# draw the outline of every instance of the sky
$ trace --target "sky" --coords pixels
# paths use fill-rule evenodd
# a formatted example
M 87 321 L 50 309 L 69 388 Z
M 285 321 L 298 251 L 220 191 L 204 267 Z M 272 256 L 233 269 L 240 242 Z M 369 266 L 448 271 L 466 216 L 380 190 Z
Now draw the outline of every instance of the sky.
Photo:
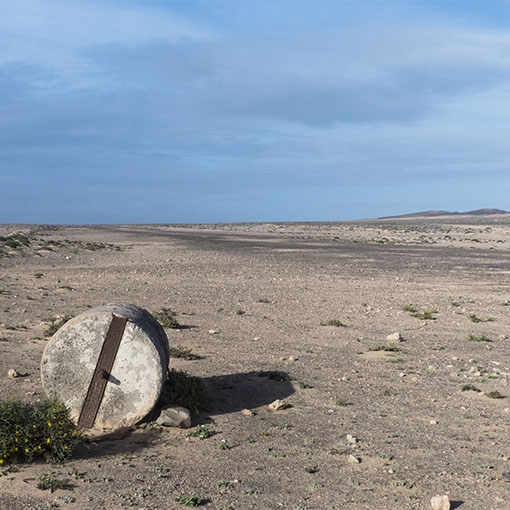
M 184 223 L 302 221 L 331 221 L 377 217 L 433 209 L 460 211 L 488 207 L 510 210 L 510 3 L 505 0 L 181 0 L 0 0 L 0 223 Z

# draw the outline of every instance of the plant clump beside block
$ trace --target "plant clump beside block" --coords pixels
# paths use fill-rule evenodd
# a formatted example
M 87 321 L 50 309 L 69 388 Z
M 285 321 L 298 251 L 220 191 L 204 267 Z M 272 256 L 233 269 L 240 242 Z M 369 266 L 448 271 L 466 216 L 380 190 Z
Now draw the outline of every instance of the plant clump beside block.
M 177 329 L 181 327 L 176 317 L 176 313 L 171 310 L 167 308 L 162 308 L 160 311 L 152 313 L 152 316 L 160 323 L 162 327 L 172 329 Z
M 179 405 L 188 409 L 197 415 L 202 411 L 210 409 L 211 403 L 211 397 L 206 391 L 200 378 L 195 376 L 191 376 L 183 371 L 172 369 L 167 372 L 167 376 L 158 405 L 160 407 L 169 404 Z
M 47 461 L 54 463 L 63 462 L 69 458 L 80 437 L 75 425 L 70 418 L 68 409 L 62 403 L 55 400 L 47 400 L 35 403 L 24 403 L 18 400 L 5 400 L 0 402 L 0 464 L 9 463 L 24 463 L 33 461 L 37 457 L 45 457 Z

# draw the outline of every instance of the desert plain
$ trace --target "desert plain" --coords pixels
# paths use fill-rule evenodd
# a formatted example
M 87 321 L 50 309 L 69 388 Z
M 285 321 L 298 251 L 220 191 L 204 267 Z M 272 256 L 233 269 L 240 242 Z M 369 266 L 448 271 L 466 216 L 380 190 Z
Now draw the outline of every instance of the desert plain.
M 181 328 L 165 329 L 171 346 L 190 350 L 201 359 L 172 358 L 169 366 L 200 378 L 211 397 L 210 409 L 193 416 L 192 429 L 163 427 L 147 422 L 120 438 L 84 442 L 64 465 L 48 464 L 41 460 L 10 471 L 3 465 L 0 478 L 0 509 L 181 509 L 194 502 L 209 510 L 430 509 L 431 496 L 448 494 L 452 507 L 464 510 L 510 510 L 510 217 L 492 216 L 329 223 L 273 223 L 194 225 L 0 226 L 0 237 L 22 232 L 28 240 L 27 244 L 3 243 L 0 253 L 0 364 L 1 398 L 45 399 L 39 367 L 49 324 L 60 316 L 74 316 L 94 306 L 112 302 L 133 303 L 153 313 L 165 308 L 174 311 Z M 50 473 L 71 483 L 68 490 L 45 491 L 37 488 L 39 476 Z M 199 424 L 212 432 L 207 439 L 187 436 Z M 278 398 L 290 404 L 288 408 L 272 412 L 267 406 Z M 274 372 L 287 375 L 280 381 L 262 374 Z M 21 376 L 8 378 L 8 370 L 15 369 Z M 397 332 L 402 341 L 387 340 Z

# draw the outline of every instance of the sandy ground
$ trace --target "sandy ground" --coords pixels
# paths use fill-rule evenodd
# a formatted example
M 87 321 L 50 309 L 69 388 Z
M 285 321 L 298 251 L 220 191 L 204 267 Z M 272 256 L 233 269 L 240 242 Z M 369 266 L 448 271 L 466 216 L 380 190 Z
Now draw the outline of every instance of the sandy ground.
M 71 460 L 62 466 L 37 463 L 0 477 L 0 508 L 149 509 L 186 508 L 175 501 L 180 495 L 201 496 L 207 509 L 428 509 L 435 494 L 449 494 L 453 509 L 510 509 L 510 319 L 510 225 L 502 218 L 482 221 L 361 222 L 357 223 L 67 227 L 0 226 L 0 235 L 22 230 L 40 240 L 22 251 L 6 250 L 0 260 L 0 372 L 2 398 L 16 396 L 27 401 L 45 397 L 37 368 L 47 340 L 43 333 L 51 316 L 79 313 L 105 302 L 130 302 L 154 312 L 169 307 L 186 328 L 166 330 L 171 345 L 188 347 L 203 360 L 171 359 L 171 366 L 202 378 L 215 401 L 212 412 L 195 417 L 193 425 L 204 424 L 214 433 L 209 439 L 188 438 L 185 430 L 159 427 L 139 428 L 125 438 L 80 446 Z M 36 488 L 38 477 L 45 472 L 70 480 L 74 488 L 51 493 Z M 396 331 L 404 337 L 396 352 L 369 350 L 388 343 L 386 337 Z M 284 370 L 293 380 L 283 383 L 258 377 L 259 371 Z M 402 309 L 411 303 L 419 312 L 434 311 L 434 320 L 423 320 Z M 293 407 L 271 413 L 266 405 L 282 397 Z M 491 342 L 468 341 L 468 335 L 487 335 Z M 11 367 L 28 376 L 11 379 L 6 374 Z M 341 321 L 346 327 L 321 326 L 332 319 Z M 482 391 L 461 391 L 464 384 L 473 384 Z M 506 398 L 494 399 L 484 395 L 497 390 Z M 253 417 L 240 413 L 245 408 L 255 410 Z M 224 439 L 230 449 L 218 448 Z M 471 322 L 471 313 L 482 320 Z M 350 454 L 361 462 L 349 462 Z

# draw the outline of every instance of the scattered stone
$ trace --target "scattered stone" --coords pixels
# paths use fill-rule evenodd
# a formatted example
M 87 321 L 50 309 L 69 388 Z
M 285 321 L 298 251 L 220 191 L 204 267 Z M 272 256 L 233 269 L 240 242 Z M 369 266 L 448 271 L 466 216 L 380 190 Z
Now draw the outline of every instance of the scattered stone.
M 387 472 L 390 474 L 394 474 L 394 470 L 390 468 Z
M 431 506 L 433 510 L 450 510 L 450 501 L 448 496 L 446 495 L 438 495 L 431 498 Z
M 184 407 L 172 405 L 167 405 L 162 408 L 161 413 L 156 422 L 159 425 L 184 428 L 189 428 L 191 425 L 191 418 L 190 411 Z
M 212 335 L 214 334 L 218 334 L 220 332 L 217 330 L 211 329 L 207 332 Z
M 240 412 L 245 416 L 254 416 L 255 414 L 252 410 L 246 409 L 244 409 Z
M 350 434 L 348 434 L 346 435 L 346 439 L 349 443 L 353 444 L 356 444 L 358 441 L 358 439 Z
M 293 356 L 289 356 L 287 360 L 290 363 L 294 362 L 298 359 Z
M 430 422 L 428 422 L 432 425 L 435 425 L 439 423 L 435 420 L 430 420 Z
M 504 413 L 509 414 L 510 414 L 510 408 L 505 408 L 504 411 Z
M 359 464 L 361 462 L 360 459 L 355 456 L 351 454 L 348 458 L 348 462 L 355 464 Z
M 291 406 L 288 403 L 283 400 L 278 399 L 268 405 L 269 410 L 273 411 L 277 411 L 285 409 Z
M 403 341 L 403 339 L 399 332 L 396 332 L 391 334 L 386 337 L 386 340 L 391 343 L 399 343 Z
M 21 374 L 14 369 L 9 369 L 7 374 L 9 378 L 13 379 L 21 376 Z

